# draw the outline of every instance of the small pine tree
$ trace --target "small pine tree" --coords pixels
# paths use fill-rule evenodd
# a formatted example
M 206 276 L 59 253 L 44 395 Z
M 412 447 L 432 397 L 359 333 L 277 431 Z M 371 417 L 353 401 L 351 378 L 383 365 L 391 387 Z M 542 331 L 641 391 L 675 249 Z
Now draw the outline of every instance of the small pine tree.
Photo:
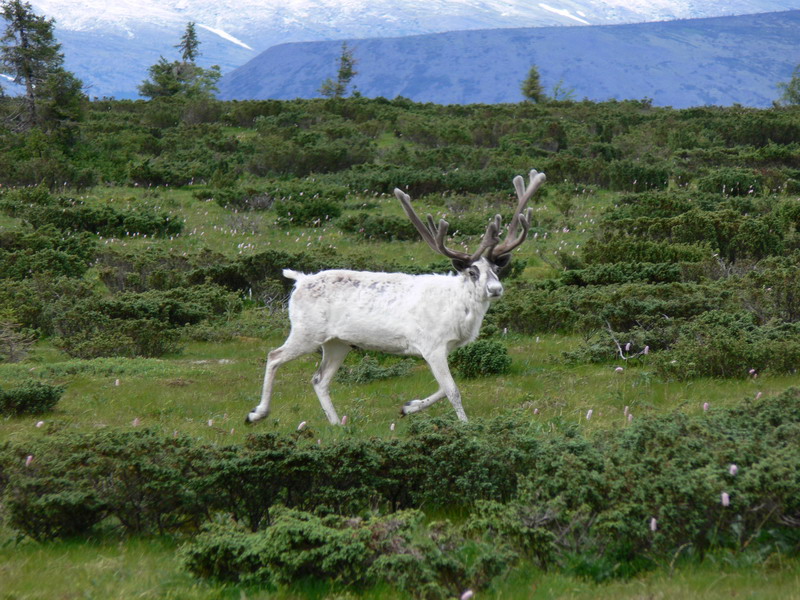
M 539 72 L 537 66 L 532 65 L 526 78 L 522 83 L 521 90 L 525 99 L 534 102 L 542 102 L 545 98 L 543 88 L 541 84 Z
M 785 105 L 800 105 L 800 64 L 793 69 L 791 79 L 787 82 L 778 83 L 778 89 L 782 91 L 778 104 Z
M 0 6 L 0 14 L 7 23 L 5 31 L 0 39 L 0 72 L 11 76 L 14 82 L 24 87 L 25 93 L 23 98 L 24 106 L 21 128 L 45 124 L 53 117 L 59 120 L 80 118 L 85 97 L 81 91 L 82 85 L 73 74 L 63 69 L 63 55 L 60 51 L 60 45 L 54 38 L 54 20 L 36 15 L 30 4 L 21 0 L 5 0 Z M 40 113 L 40 105 L 49 103 L 54 110 L 45 111 L 44 117 Z M 56 104 L 63 104 L 62 108 L 56 109 Z
M 141 95 L 153 99 L 178 95 L 182 89 L 182 83 L 180 75 L 180 62 L 176 61 L 170 62 L 162 56 L 157 63 L 151 66 L 148 71 L 150 77 L 139 85 L 138 89 Z
M 189 22 L 179 44 L 174 46 L 181 51 L 181 57 L 184 62 L 190 63 L 194 63 L 196 59 L 200 54 L 199 49 L 199 41 L 197 37 L 196 30 L 194 22 Z
M 340 98 L 345 97 L 348 87 L 352 80 L 358 73 L 355 69 L 357 62 L 353 55 L 353 50 L 349 48 L 346 42 L 342 42 L 342 47 L 336 81 L 329 78 L 324 81 L 320 87 L 319 92 L 322 96 L 330 98 Z
M 551 95 L 551 99 L 558 101 L 575 101 L 575 92 L 574 88 L 566 88 L 563 83 L 563 80 L 559 80 L 554 86 Z
M 198 66 L 194 61 L 200 55 L 199 46 L 194 22 L 189 22 L 179 44 L 174 46 L 180 50 L 182 60 L 170 61 L 161 56 L 159 62 L 151 66 L 148 71 L 150 77 L 138 86 L 140 95 L 153 99 L 157 98 L 181 96 L 191 98 L 207 98 L 212 96 L 217 89 L 216 85 L 221 76 L 220 68 L 215 65 L 208 69 Z

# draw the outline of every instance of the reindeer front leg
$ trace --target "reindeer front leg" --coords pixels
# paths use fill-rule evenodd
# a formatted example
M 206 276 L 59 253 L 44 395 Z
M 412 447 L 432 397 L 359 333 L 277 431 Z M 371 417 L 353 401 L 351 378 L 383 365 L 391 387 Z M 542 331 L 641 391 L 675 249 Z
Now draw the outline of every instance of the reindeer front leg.
M 405 415 L 421 411 L 446 396 L 450 401 L 459 419 L 464 422 L 468 420 L 462 405 L 460 393 L 450 372 L 446 352 L 438 352 L 431 355 L 423 357 L 431 368 L 432 373 L 439 384 L 439 390 L 432 395 L 422 400 L 413 400 L 405 404 L 402 409 L 402 414 Z

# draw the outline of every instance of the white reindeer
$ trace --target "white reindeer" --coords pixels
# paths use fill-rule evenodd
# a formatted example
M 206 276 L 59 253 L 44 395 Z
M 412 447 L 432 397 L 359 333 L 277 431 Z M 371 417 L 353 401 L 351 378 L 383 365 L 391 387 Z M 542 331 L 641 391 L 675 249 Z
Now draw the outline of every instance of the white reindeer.
M 450 372 L 447 359 L 451 351 L 476 339 L 485 314 L 491 301 L 501 297 L 504 288 L 498 278 L 498 271 L 510 262 L 511 252 L 525 240 L 529 229 L 531 209 L 523 212 L 528 201 L 545 180 L 545 174 L 532 170 L 527 188 L 521 175 L 513 180 L 519 201 L 505 240 L 500 242 L 501 219 L 499 215 L 490 223 L 478 249 L 470 254 L 449 249 L 445 245 L 448 223 L 441 219 L 437 228 L 429 214 L 425 225 L 412 209 L 409 196 L 396 188 L 395 194 L 424 241 L 435 251 L 451 259 L 457 275 L 421 275 L 343 270 L 328 270 L 309 275 L 286 269 L 283 275 L 296 281 L 289 303 L 291 330 L 285 344 L 269 353 L 260 404 L 247 415 L 246 423 L 255 423 L 268 415 L 276 370 L 280 365 L 322 347 L 322 360 L 311 381 L 327 418 L 333 425 L 340 422 L 329 394 L 330 383 L 351 348 L 356 347 L 395 354 L 419 356 L 425 358 L 440 388 L 428 398 L 408 401 L 402 408 L 403 415 L 420 411 L 446 396 L 450 401 L 459 419 L 467 421 L 459 391 Z

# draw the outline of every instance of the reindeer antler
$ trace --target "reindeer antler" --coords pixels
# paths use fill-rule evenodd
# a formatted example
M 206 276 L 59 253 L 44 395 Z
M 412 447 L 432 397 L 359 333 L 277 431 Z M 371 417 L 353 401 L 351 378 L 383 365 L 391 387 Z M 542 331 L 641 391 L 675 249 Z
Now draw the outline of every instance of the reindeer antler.
M 529 200 L 546 180 L 545 174 L 532 169 L 529 174 L 529 184 L 525 187 L 523 177 L 518 175 L 512 180 L 519 200 L 516 210 L 509 225 L 507 235 L 504 241 L 493 246 L 489 254 L 489 259 L 494 263 L 502 255 L 510 253 L 524 242 L 529 231 L 532 208 L 528 208 L 524 215 L 523 212 Z M 496 215 L 495 221 L 500 225 L 500 216 Z M 517 236 L 517 230 L 521 226 L 522 230 Z
M 506 239 L 500 244 L 499 235 L 502 225 L 501 215 L 497 215 L 489 224 L 477 250 L 471 254 L 446 248 L 445 243 L 449 224 L 442 218 L 436 226 L 432 216 L 427 214 L 427 224 L 422 221 L 413 209 L 410 196 L 398 188 L 394 190 L 396 196 L 400 201 L 406 214 L 423 239 L 434 251 L 454 260 L 463 261 L 469 264 L 476 262 L 488 250 L 487 258 L 495 264 L 501 257 L 510 253 L 525 241 L 529 230 L 532 209 L 528 208 L 523 215 L 527 203 L 546 180 L 545 174 L 532 169 L 529 174 L 530 180 L 526 188 L 522 176 L 516 176 L 513 182 L 519 201 L 515 212 L 509 225 Z M 516 234 L 519 227 L 522 232 Z
M 449 223 L 442 218 L 436 227 L 433 217 L 428 213 L 427 218 L 427 223 L 423 223 L 416 213 L 411 205 L 411 197 L 395 187 L 395 195 L 400 201 L 406 214 L 425 242 L 436 252 L 452 260 L 463 261 L 468 265 L 478 261 L 485 251 L 492 248 L 499 243 L 499 223 L 497 218 L 488 225 L 480 245 L 476 251 L 471 254 L 447 248 L 445 244 Z

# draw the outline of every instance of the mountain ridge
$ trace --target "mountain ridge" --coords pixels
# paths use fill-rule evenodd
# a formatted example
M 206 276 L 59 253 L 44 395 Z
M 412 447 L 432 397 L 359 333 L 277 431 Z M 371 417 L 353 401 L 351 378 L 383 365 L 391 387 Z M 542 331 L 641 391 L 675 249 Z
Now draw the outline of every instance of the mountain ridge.
M 800 0 L 547 0 L 533 3 L 528 0 L 406 0 L 213 0 L 118 0 L 112 3 L 105 0 L 31 0 L 36 13 L 56 19 L 56 37 L 62 42 L 67 67 L 86 83 L 92 96 L 137 97 L 136 86 L 147 77 L 147 69 L 162 56 L 170 60 L 178 55 L 174 49 L 188 21 L 196 21 L 201 44 L 200 66 L 219 65 L 224 73 L 230 72 L 273 45 L 289 42 L 381 37 L 473 29 L 532 27 L 559 25 L 582 27 L 583 23 L 604 24 L 730 14 L 756 13 L 800 8 Z
M 565 89 L 572 89 L 576 99 L 602 100 L 651 98 L 655 104 L 682 107 L 705 104 L 767 106 L 778 97 L 776 84 L 789 78 L 800 57 L 800 41 L 795 34 L 800 26 L 800 10 L 751 15 L 602 26 L 525 28 L 478 30 L 389 38 L 347 40 L 359 62 L 353 83 L 364 96 L 405 97 L 416 101 L 448 104 L 516 102 L 523 99 L 519 88 L 531 65 L 537 64 L 547 93 L 560 81 Z M 342 40 L 329 42 L 310 42 L 276 45 L 227 75 L 220 82 L 221 99 L 315 97 L 321 81 L 334 75 Z

